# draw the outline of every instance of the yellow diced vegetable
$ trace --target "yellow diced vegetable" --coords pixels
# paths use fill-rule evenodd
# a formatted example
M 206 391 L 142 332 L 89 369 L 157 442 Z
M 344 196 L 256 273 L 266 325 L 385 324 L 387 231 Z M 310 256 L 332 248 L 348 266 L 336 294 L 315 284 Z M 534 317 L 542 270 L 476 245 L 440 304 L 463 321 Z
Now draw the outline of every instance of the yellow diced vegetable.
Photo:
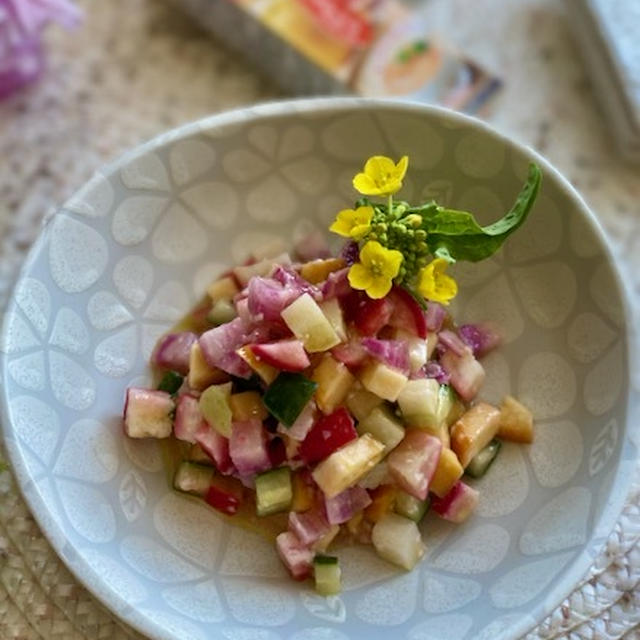
M 232 300 L 239 291 L 235 279 L 229 275 L 216 280 L 208 287 L 207 292 L 214 304 L 220 300 Z
M 278 369 L 258 359 L 248 345 L 238 349 L 236 352 L 267 385 L 271 384 L 279 374 Z
M 325 414 L 329 414 L 342 404 L 355 381 L 355 378 L 344 364 L 336 360 L 331 355 L 326 354 L 321 361 L 319 365 L 315 368 L 311 377 L 313 381 L 318 382 L 318 387 L 315 393 L 315 397 L 318 408 Z
M 197 341 L 192 344 L 190 352 L 189 371 L 187 380 L 190 387 L 195 390 L 201 391 L 213 384 L 219 384 L 228 380 L 229 376 L 223 371 L 215 367 L 210 367 L 206 361 L 198 342 Z
M 262 420 L 266 419 L 269 415 L 267 410 L 262 402 L 262 396 L 256 391 L 248 391 L 230 395 L 229 403 L 232 413 L 232 417 L 234 421 L 246 421 L 255 418 Z
M 408 381 L 407 377 L 398 370 L 388 366 L 379 361 L 373 360 L 362 369 L 359 375 L 360 381 L 367 390 L 386 400 L 395 401 Z
M 436 470 L 429 486 L 429 490 L 439 497 L 444 497 L 458 480 L 462 477 L 464 470 L 453 450 L 443 447 Z
M 302 265 L 300 270 L 300 274 L 304 279 L 313 284 L 316 284 L 325 280 L 326 280 L 329 274 L 345 267 L 346 263 L 344 259 L 340 258 L 331 258 L 327 259 L 319 259 L 308 262 Z
M 529 409 L 509 395 L 503 399 L 500 410 L 500 423 L 497 436 L 506 440 L 524 443 L 533 443 L 533 416 Z
M 451 439 L 451 448 L 456 454 L 462 466 L 466 467 L 474 456 L 482 449 L 496 436 L 500 423 L 500 410 L 484 402 L 480 402 L 467 411 L 453 426 L 450 433 Z

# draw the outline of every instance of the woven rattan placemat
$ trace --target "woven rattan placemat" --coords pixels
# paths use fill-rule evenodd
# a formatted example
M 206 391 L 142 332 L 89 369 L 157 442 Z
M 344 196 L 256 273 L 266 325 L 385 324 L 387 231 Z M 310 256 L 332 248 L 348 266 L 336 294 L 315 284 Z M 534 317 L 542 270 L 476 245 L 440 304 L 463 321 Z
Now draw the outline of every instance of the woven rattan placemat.
M 100 163 L 142 140 L 177 124 L 234 106 L 278 96 L 275 86 L 261 79 L 173 9 L 159 0 L 118 0 L 87 2 L 85 26 L 71 35 L 52 29 L 48 34 L 50 68 L 40 85 L 0 105 L 0 308 L 4 308 L 16 271 L 38 232 L 42 216 L 85 180 Z M 507 85 L 489 121 L 540 150 L 572 180 L 601 219 L 629 281 L 637 310 L 640 297 L 640 240 L 637 204 L 640 200 L 639 174 L 616 159 L 568 33 L 567 18 L 556 0 L 477 0 L 472 7 L 464 0 L 432 0 L 433 21 L 473 55 L 502 73 Z M 142 637 L 118 621 L 75 580 L 44 538 L 20 494 L 9 469 L 0 473 L 0 640 L 138 639 Z M 640 620 L 640 484 L 636 482 L 623 514 L 604 551 L 581 586 L 530 635 L 530 639 L 563 637 L 581 639 L 640 638 L 634 627 Z M 6 455 L 0 448 L 0 464 L 7 464 Z

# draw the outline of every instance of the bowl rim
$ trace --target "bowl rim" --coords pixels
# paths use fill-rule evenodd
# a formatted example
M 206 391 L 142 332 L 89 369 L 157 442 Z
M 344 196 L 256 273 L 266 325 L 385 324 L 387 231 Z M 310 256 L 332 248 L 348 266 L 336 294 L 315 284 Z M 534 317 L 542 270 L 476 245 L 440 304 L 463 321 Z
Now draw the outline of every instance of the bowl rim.
M 633 311 L 629 287 L 621 274 L 603 226 L 576 189 L 551 163 L 533 148 L 476 117 L 454 111 L 448 108 L 410 100 L 352 97 L 340 97 L 317 97 L 276 100 L 235 108 L 188 122 L 161 133 L 135 146 L 103 164 L 61 204 L 45 214 L 40 232 L 30 249 L 13 284 L 3 316 L 0 331 L 0 431 L 19 490 L 44 536 L 70 572 L 91 594 L 115 616 L 136 630 L 154 639 L 166 637 L 164 629 L 121 598 L 110 585 L 100 588 L 92 581 L 97 573 L 73 547 L 59 540 L 65 536 L 54 520 L 48 520 L 46 503 L 38 493 L 31 491 L 31 476 L 21 455 L 17 443 L 10 437 L 9 400 L 5 379 L 7 354 L 2 350 L 9 320 L 15 305 L 15 289 L 26 275 L 49 235 L 51 223 L 65 208 L 66 203 L 91 189 L 96 176 L 108 177 L 115 174 L 134 159 L 160 148 L 171 142 L 216 129 L 253 124 L 272 118 L 309 114 L 320 115 L 336 112 L 352 113 L 366 111 L 396 111 L 437 118 L 479 130 L 538 163 L 544 171 L 552 176 L 576 207 L 598 239 L 603 256 L 611 270 L 620 294 L 623 315 L 621 330 L 625 338 L 629 354 L 638 353 L 640 340 L 633 331 Z M 625 479 L 620 477 L 620 460 L 613 480 L 610 503 L 614 505 L 606 515 L 610 520 L 605 529 L 607 534 L 595 550 L 599 554 L 619 518 L 633 481 L 633 473 Z M 580 582 L 573 582 L 560 590 L 556 584 L 553 603 L 534 619 L 530 615 L 509 627 L 511 640 L 532 630 L 572 592 Z M 633 357 L 628 357 L 625 371 L 629 385 L 622 439 L 629 436 L 633 416 L 640 413 L 640 394 L 634 386 L 634 375 L 640 374 L 640 364 L 636 364 Z M 583 578 L 597 556 L 589 556 L 582 551 L 568 567 Z M 603 514 L 593 524 L 594 531 L 602 527 Z M 640 431 L 639 424 L 633 431 Z

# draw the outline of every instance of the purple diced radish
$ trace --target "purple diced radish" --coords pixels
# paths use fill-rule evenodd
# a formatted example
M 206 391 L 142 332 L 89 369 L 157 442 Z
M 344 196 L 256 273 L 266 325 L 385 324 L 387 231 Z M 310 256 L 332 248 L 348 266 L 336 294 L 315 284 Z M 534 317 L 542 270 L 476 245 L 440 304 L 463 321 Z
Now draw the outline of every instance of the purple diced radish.
M 236 318 L 230 322 L 204 332 L 198 340 L 204 357 L 209 367 L 216 367 L 232 375 L 244 378 L 250 377 L 251 369 L 243 359 L 235 352 L 247 342 L 247 324 L 240 318 Z
M 191 346 L 197 339 L 196 334 L 191 332 L 181 332 L 166 335 L 161 338 L 156 347 L 152 358 L 154 363 L 161 368 L 175 371 L 183 375 L 187 375 L 189 371 L 189 362 Z
M 425 312 L 425 320 L 428 332 L 439 332 L 447 316 L 447 312 L 445 308 L 439 304 L 431 301 L 427 302 L 427 309 Z
M 124 428 L 126 435 L 132 438 L 165 438 L 170 436 L 172 432 L 172 415 L 175 405 L 169 393 L 162 391 L 131 387 L 127 390 L 124 411 Z
M 195 434 L 195 440 L 205 452 L 213 461 L 219 472 L 224 475 L 230 475 L 236 471 L 235 467 L 231 459 L 229 449 L 229 440 L 223 436 L 215 429 L 210 426 L 205 422 Z
M 276 539 L 276 547 L 279 555 L 285 565 L 294 579 L 299 580 L 303 580 L 311 574 L 314 553 L 302 543 L 296 535 L 290 531 L 286 531 L 279 534 Z
M 467 519 L 476 507 L 479 499 L 479 492 L 461 481 L 458 481 L 444 497 L 440 498 L 434 495 L 431 502 L 431 508 L 442 518 L 456 523 L 460 523 Z
M 388 456 L 387 461 L 389 473 L 399 487 L 419 500 L 425 500 L 428 494 L 429 485 L 437 467 L 442 449 L 442 445 L 439 439 L 420 429 L 408 429 L 403 440 Z
M 299 273 L 289 266 L 278 265 L 273 271 L 272 278 L 282 284 L 286 289 L 292 293 L 294 300 L 307 292 L 316 302 L 322 300 L 322 294 L 319 288 L 305 280 Z
M 458 356 L 463 356 L 465 353 L 470 351 L 470 348 L 457 334 L 450 330 L 442 330 L 438 335 L 438 339 L 439 345 L 445 346 L 445 351 L 450 350 Z
M 352 290 L 348 278 L 349 267 L 346 267 L 337 271 L 330 273 L 322 286 L 321 291 L 324 300 L 343 297 L 348 295 Z
M 302 371 L 310 366 L 310 361 L 308 356 L 301 341 L 296 339 L 290 339 L 269 343 L 255 344 L 251 345 L 251 349 L 256 358 L 264 362 L 281 370 L 293 372 L 297 372 Z
M 352 240 L 345 243 L 345 244 L 339 256 L 344 259 L 348 266 L 350 266 L 358 261 L 359 255 L 359 247 L 358 243 Z
M 425 364 L 422 370 L 427 378 L 433 378 L 437 380 L 439 384 L 448 384 L 450 381 L 450 375 L 445 371 L 440 363 L 436 361 L 430 361 Z
M 486 326 L 478 324 L 468 324 L 460 327 L 459 334 L 463 341 L 472 349 L 474 356 L 481 357 L 485 355 L 490 351 L 498 346 L 501 342 L 501 336 L 490 328 Z
M 368 353 L 365 349 L 360 340 L 354 338 L 331 349 L 331 353 L 335 359 L 344 364 L 350 369 L 360 367 L 368 357 Z
M 368 353 L 381 362 L 401 371 L 405 375 L 409 374 L 410 367 L 408 343 L 404 340 L 384 340 L 376 338 L 366 337 L 361 340 L 362 346 Z
M 252 317 L 256 318 L 260 318 L 268 322 L 280 322 L 280 312 L 289 305 L 297 296 L 295 291 L 291 289 L 287 289 L 282 283 L 271 278 L 255 277 L 249 281 L 247 298 L 248 310 Z
M 329 524 L 341 524 L 348 521 L 355 515 L 370 505 L 372 501 L 367 491 L 359 485 L 346 490 L 331 498 L 325 498 L 325 508 Z
M 229 450 L 232 461 L 241 476 L 258 473 L 271 468 L 271 463 L 269 454 L 267 432 L 259 418 L 250 420 L 233 422 L 229 446 Z
M 464 401 L 471 401 L 477 394 L 485 378 L 485 372 L 483 367 L 475 358 L 468 347 L 461 357 L 450 350 L 444 353 L 440 360 L 441 366 L 450 375 L 450 382 L 456 391 Z
M 248 325 L 255 321 L 261 321 L 263 320 L 262 316 L 258 315 L 253 315 L 249 309 L 249 305 L 248 298 L 244 295 L 242 295 L 234 302 L 237 315 L 240 320 L 246 325 Z
M 308 511 L 300 513 L 290 512 L 288 526 L 290 531 L 296 535 L 296 536 L 304 546 L 311 546 L 329 532 L 330 526 L 325 514 L 321 508 L 315 508 Z
M 174 423 L 174 434 L 177 439 L 194 444 L 196 433 L 202 426 L 204 421 L 200 407 L 198 398 L 190 394 L 184 394 L 178 397 Z
M 298 240 L 294 245 L 294 250 L 298 258 L 303 262 L 307 262 L 318 259 L 330 258 L 331 254 L 326 237 L 322 231 L 315 229 Z

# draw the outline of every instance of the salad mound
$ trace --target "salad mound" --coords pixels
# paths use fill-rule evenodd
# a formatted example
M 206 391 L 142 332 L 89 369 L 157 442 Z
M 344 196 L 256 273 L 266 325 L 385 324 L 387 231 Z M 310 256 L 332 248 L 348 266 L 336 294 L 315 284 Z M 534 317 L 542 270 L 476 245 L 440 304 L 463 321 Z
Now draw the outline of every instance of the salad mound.
M 205 299 L 189 314 L 179 329 L 160 338 L 151 360 L 160 380 L 155 389 L 128 388 L 124 410 L 124 431 L 130 438 L 157 438 L 169 443 L 174 489 L 197 496 L 233 520 L 271 531 L 278 553 L 294 580 L 313 576 L 317 592 L 326 596 L 340 592 L 340 565 L 330 548 L 345 542 L 371 544 L 381 557 L 409 571 L 418 563 L 425 549 L 418 525 L 428 511 L 457 524 L 469 518 L 480 496 L 467 479 L 482 477 L 499 453 L 501 440 L 529 443 L 534 438 L 531 412 L 510 395 L 497 407 L 476 399 L 486 374 L 479 359 L 501 342 L 496 332 L 480 325 L 456 325 L 446 306 L 457 293 L 457 283 L 446 270 L 458 260 L 477 261 L 492 255 L 525 220 L 540 186 L 540 170 L 531 164 L 528 178 L 512 209 L 496 223 L 481 227 L 470 213 L 445 208 L 432 201 L 416 206 L 392 197 L 401 189 L 408 162 L 374 155 L 354 178 L 353 185 L 363 196 L 352 209 L 340 210 L 330 229 L 348 240 L 337 258 L 317 236 L 296 247 L 296 261 L 286 253 L 256 255 L 212 282 Z

